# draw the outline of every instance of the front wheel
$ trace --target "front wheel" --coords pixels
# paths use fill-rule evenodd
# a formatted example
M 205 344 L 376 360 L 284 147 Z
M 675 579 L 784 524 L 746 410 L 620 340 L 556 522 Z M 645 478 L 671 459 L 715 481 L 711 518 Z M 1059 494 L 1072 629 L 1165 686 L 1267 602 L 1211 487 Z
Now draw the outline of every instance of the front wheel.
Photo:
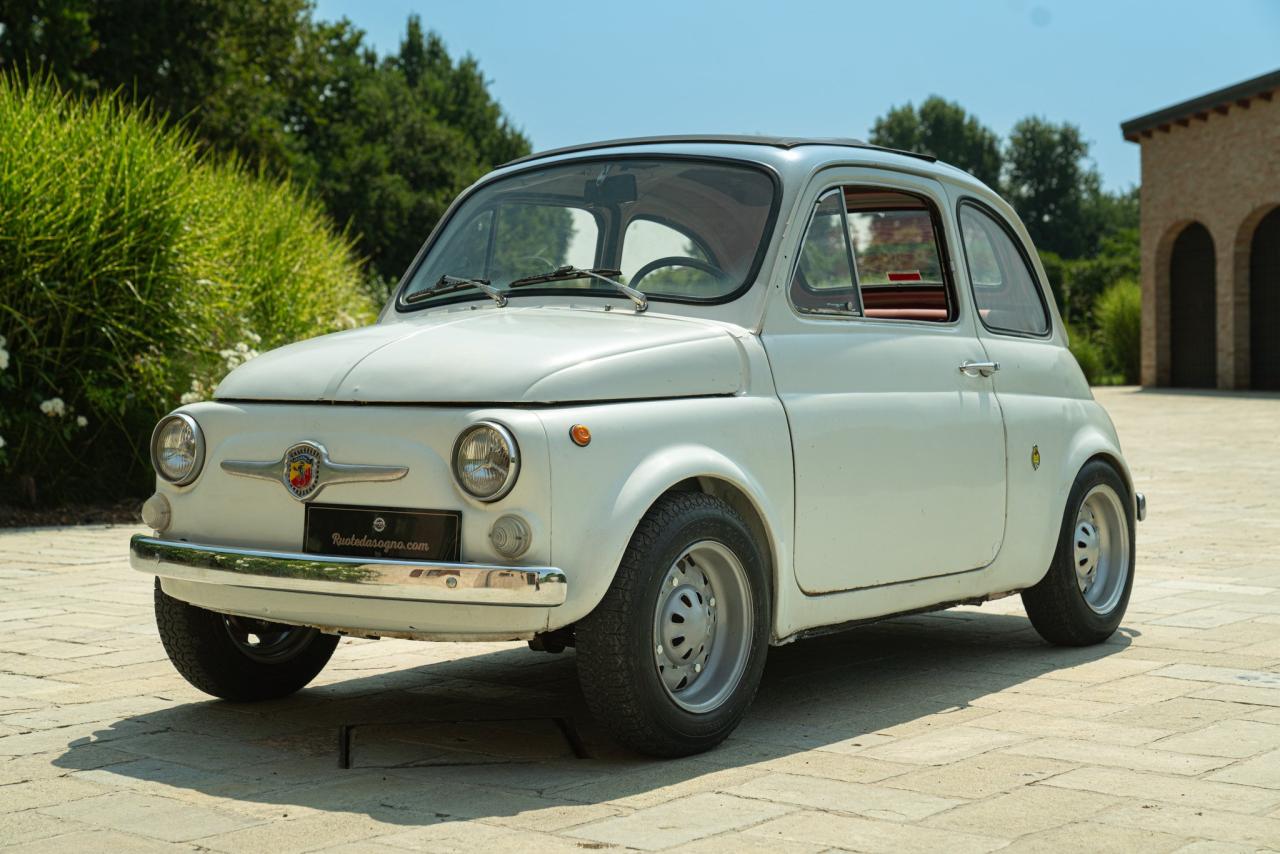
M 1111 465 L 1096 459 L 1083 466 L 1070 491 L 1056 552 L 1047 575 L 1036 585 L 1021 592 L 1024 607 L 1035 629 L 1045 640 L 1059 645 L 1082 646 L 1103 642 L 1114 633 L 1123 618 L 1131 592 L 1135 559 L 1134 505 L 1125 482 Z
M 279 698 L 292 694 L 310 682 L 328 662 L 338 642 L 337 636 L 323 634 L 315 629 L 223 614 L 200 608 L 167 595 L 156 579 L 154 594 L 156 620 L 162 643 L 171 662 L 181 675 L 196 688 L 219 698 L 236 701 L 254 701 Z
M 769 583 L 761 550 L 741 517 L 724 501 L 701 493 L 674 493 L 663 497 L 648 511 L 635 532 L 608 593 L 592 613 L 576 625 L 578 674 L 589 709 L 618 741 L 641 752 L 658 756 L 682 756 L 705 751 L 724 740 L 740 722 L 757 690 L 766 657 L 769 632 Z

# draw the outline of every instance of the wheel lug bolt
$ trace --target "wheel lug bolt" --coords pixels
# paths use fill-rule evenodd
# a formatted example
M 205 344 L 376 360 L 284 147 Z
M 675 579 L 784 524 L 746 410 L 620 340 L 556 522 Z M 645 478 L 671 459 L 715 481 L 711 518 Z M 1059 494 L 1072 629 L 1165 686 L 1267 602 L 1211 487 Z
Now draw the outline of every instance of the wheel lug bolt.
M 659 644 L 658 644 L 656 648 L 656 652 L 658 655 L 662 655 L 664 651 L 664 649 L 663 645 Z
M 709 599 L 709 603 L 710 607 L 714 608 L 716 605 L 716 600 L 714 596 Z
M 695 663 L 694 666 L 695 673 L 700 673 L 702 669 L 702 664 L 700 663 Z

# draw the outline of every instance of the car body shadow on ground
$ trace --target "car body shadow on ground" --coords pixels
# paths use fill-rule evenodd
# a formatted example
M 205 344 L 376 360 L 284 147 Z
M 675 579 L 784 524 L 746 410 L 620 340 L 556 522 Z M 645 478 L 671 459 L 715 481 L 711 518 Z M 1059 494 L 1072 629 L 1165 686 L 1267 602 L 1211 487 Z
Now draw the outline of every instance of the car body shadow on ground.
M 908 763 L 942 764 L 1019 740 L 1017 736 L 977 726 L 955 728 L 967 718 L 991 714 L 970 702 L 1002 692 L 1025 690 L 1028 696 L 1052 696 L 1073 683 L 1053 680 L 1054 673 L 1109 656 L 1130 643 L 1123 630 L 1107 644 L 1077 650 L 1044 645 L 1022 616 L 966 610 L 905 617 L 772 649 L 761 692 L 743 724 L 723 746 L 704 755 L 671 761 L 650 760 L 618 749 L 590 720 L 579 692 L 570 651 L 557 656 L 516 648 L 342 680 L 346 660 L 341 646 L 330 675 L 338 680 L 283 700 L 260 704 L 197 702 L 129 717 L 71 743 L 54 764 L 94 779 L 146 788 L 151 784 L 258 803 L 296 816 L 298 809 L 356 813 L 391 824 L 418 825 L 442 821 L 505 817 L 574 805 L 614 802 L 644 803 L 658 791 L 680 786 L 699 791 L 733 785 L 742 768 L 787 771 L 791 759 L 802 766 L 826 760 L 844 781 L 859 783 L 893 777 Z M 340 737 L 348 739 L 347 769 L 340 768 Z M 113 748 L 140 759 L 109 763 Z

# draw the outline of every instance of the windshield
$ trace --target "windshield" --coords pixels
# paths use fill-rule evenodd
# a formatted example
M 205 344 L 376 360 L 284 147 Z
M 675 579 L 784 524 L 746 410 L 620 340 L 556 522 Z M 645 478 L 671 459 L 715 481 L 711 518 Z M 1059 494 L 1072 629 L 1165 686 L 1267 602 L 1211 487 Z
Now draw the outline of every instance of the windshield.
M 506 292 L 514 282 L 569 267 L 621 273 L 615 279 L 654 298 L 682 301 L 714 301 L 734 296 L 754 274 L 774 208 L 774 182 L 762 169 L 726 162 L 653 157 L 581 160 L 524 171 L 491 183 L 476 191 L 456 210 L 403 291 L 401 304 L 431 305 L 463 299 L 485 299 L 482 291 L 445 286 L 451 277 L 479 281 Z M 581 275 L 519 284 L 509 296 L 570 292 L 620 297 L 617 287 L 591 276 Z M 439 287 L 442 292 L 431 297 L 424 293 Z

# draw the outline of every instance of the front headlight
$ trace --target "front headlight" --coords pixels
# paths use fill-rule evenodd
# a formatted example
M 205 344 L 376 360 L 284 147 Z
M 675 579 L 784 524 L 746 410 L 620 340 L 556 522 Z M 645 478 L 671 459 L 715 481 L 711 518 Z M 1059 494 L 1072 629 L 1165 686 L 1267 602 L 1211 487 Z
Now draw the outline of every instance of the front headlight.
M 508 430 L 500 424 L 486 421 L 469 426 L 459 435 L 453 450 L 453 470 L 458 483 L 467 493 L 480 500 L 489 502 L 498 500 L 507 494 L 515 484 L 519 470 L 519 450 L 514 438 Z
M 156 427 L 151 440 L 151 459 L 156 472 L 165 480 L 179 486 L 191 483 L 199 474 L 203 464 L 205 445 L 202 432 L 196 421 L 189 415 L 178 413 L 169 415 L 162 419 Z

